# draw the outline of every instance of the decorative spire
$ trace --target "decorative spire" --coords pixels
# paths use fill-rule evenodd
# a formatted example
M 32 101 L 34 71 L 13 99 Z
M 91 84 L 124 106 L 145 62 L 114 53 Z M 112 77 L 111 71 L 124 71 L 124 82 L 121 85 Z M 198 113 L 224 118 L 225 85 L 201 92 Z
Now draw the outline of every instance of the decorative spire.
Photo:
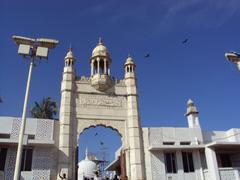
M 72 51 L 72 44 L 70 42 L 69 49 L 67 50 Z
M 187 101 L 187 111 L 185 115 L 186 116 L 190 115 L 191 114 L 198 114 L 199 112 L 197 110 L 196 106 L 195 106 L 193 101 L 190 99 Z
M 88 160 L 88 148 L 86 146 L 85 155 L 85 160 Z
M 99 40 L 98 44 L 103 44 L 102 38 L 100 37 L 99 36 Z

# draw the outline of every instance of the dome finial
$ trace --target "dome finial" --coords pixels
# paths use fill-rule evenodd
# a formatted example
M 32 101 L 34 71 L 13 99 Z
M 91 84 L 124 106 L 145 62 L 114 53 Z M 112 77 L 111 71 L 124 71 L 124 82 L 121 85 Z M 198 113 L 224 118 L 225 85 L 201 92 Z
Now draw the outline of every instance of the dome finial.
M 131 56 L 129 52 L 128 54 L 128 58 L 132 57 Z
M 102 38 L 100 37 L 99 36 L 99 40 L 98 44 L 103 44 Z
M 88 158 L 88 148 L 86 146 L 85 155 L 85 160 L 89 159 Z

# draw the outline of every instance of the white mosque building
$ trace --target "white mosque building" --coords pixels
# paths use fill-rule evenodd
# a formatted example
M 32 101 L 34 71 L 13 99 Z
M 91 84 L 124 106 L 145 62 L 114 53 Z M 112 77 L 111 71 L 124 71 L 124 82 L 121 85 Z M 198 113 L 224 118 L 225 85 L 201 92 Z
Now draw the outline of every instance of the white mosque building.
M 89 158 L 87 149 L 86 148 L 85 159 L 80 161 L 78 164 L 78 180 L 85 180 L 85 178 L 91 179 L 95 177 L 96 176 L 96 172 L 98 171 L 97 163 L 92 160 L 89 159 L 91 158 Z
M 55 120 L 28 118 L 27 120 L 24 139 L 24 146 L 23 157 L 21 167 L 21 178 L 24 180 L 59 180 L 64 176 L 68 179 L 74 180 L 79 179 L 85 175 L 92 176 L 92 173 L 97 167 L 95 163 L 86 158 L 78 164 L 78 160 L 76 158 L 79 134 L 89 127 L 94 127 L 100 125 L 111 128 L 117 131 L 121 137 L 122 142 L 122 146 L 115 156 L 117 158 L 106 169 L 110 171 L 115 170 L 122 180 L 240 180 L 240 128 L 233 128 L 226 131 L 206 131 L 201 128 L 201 123 L 198 110 L 192 100 L 187 101 L 186 115 L 187 127 L 178 128 L 174 127 L 141 127 L 140 115 L 138 105 L 138 96 L 136 76 L 136 66 L 132 58 L 128 57 L 122 69 L 125 73 L 123 79 L 119 80 L 112 78 L 110 68 L 112 61 L 110 54 L 108 50 L 101 41 L 94 48 L 90 61 L 91 73 L 89 77 L 81 76 L 77 75 L 75 69 L 75 59 L 71 48 L 64 59 L 65 63 L 61 87 L 60 121 Z M 0 180 L 12 180 L 14 171 L 19 130 L 21 119 L 14 117 L 0 117 Z

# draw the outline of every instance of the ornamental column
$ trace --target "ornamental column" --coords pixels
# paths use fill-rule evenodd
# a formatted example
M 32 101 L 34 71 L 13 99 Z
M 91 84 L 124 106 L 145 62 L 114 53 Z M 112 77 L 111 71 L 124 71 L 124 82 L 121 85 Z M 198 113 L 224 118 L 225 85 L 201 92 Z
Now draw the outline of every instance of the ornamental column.
M 100 58 L 97 58 L 97 74 L 100 74 Z
M 107 61 L 108 60 L 104 59 L 104 74 L 107 74 Z

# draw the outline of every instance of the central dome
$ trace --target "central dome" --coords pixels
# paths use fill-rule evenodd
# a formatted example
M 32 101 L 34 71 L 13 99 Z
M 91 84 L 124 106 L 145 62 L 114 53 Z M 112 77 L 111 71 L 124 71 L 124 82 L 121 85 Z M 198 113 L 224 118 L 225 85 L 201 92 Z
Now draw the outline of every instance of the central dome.
M 109 54 L 108 50 L 103 44 L 101 39 L 100 37 L 99 42 L 95 48 L 93 49 L 92 54 L 92 58 L 98 56 L 109 56 Z
M 108 50 L 103 44 L 101 38 L 100 38 L 98 43 L 96 47 L 93 49 L 91 59 L 90 57 L 91 71 L 91 85 L 96 89 L 100 91 L 105 91 L 110 88 L 112 87 L 112 81 L 110 77 L 110 69 L 111 59 Z

